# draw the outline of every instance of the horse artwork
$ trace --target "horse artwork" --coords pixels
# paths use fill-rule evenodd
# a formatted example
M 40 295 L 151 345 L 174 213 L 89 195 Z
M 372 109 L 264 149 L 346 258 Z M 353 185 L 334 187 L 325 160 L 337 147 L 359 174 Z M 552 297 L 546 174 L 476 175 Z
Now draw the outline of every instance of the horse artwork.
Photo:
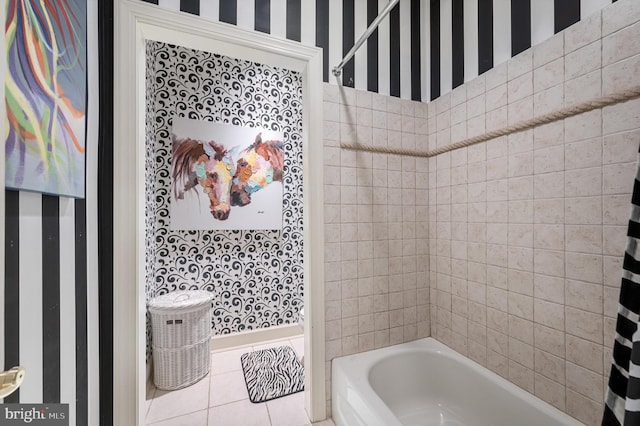
M 275 181 L 282 181 L 283 167 L 283 146 L 280 140 L 271 140 L 264 142 L 262 140 L 262 134 L 259 132 L 253 144 L 240 153 L 236 162 L 237 166 L 235 172 L 231 189 L 231 205 L 245 206 L 251 202 L 251 194 L 261 189 Z
M 170 229 L 282 229 L 282 182 L 284 162 L 283 138 L 280 133 L 261 128 L 253 128 L 179 118 L 175 118 L 173 123 L 171 176 L 172 182 L 172 192 L 170 210 Z

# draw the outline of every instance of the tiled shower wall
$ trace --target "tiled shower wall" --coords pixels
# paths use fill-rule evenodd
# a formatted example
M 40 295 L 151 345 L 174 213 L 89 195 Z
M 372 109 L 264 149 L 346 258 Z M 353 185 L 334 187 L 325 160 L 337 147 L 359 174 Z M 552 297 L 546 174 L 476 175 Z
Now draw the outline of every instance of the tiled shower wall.
M 325 274 L 327 393 L 328 409 L 330 414 L 331 360 L 336 357 L 401 343 L 428 336 L 430 332 L 429 307 L 428 240 L 427 201 L 428 160 L 412 157 L 351 151 L 338 148 L 341 142 L 359 142 L 372 145 L 427 150 L 427 104 L 324 84 L 324 124 Z
M 428 179 L 431 334 L 444 343 L 587 424 L 600 424 L 609 371 L 626 231 L 640 135 L 640 99 L 597 110 L 430 158 Z M 636 85 L 640 66 L 640 7 L 637 2 L 617 2 L 431 103 L 428 108 L 429 148 L 433 149 L 553 111 L 564 106 L 619 92 Z

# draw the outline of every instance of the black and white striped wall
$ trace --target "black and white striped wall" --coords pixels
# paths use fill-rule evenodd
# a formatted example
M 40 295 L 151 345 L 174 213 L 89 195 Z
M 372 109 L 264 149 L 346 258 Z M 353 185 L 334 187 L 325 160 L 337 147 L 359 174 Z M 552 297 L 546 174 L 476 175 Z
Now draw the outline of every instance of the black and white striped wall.
M 613 0 L 401 0 L 343 70 L 341 84 L 355 88 L 403 98 L 428 102 L 486 71 L 608 5 Z M 170 9 L 199 15 L 206 19 L 232 24 L 242 28 L 266 33 L 324 49 L 324 82 L 338 82 L 331 72 L 388 2 L 387 0 L 142 0 Z
M 4 248 L 5 262 L 1 310 L 3 328 L 0 341 L 0 359 L 4 371 L 18 364 L 26 368 L 25 380 L 20 388 L 4 400 L 5 403 L 69 403 L 69 425 L 99 425 L 98 307 L 97 250 L 97 113 L 98 107 L 97 24 L 97 0 L 89 0 L 87 4 L 89 81 L 86 171 L 86 199 L 75 199 L 6 189 L 3 210 L 5 231 Z

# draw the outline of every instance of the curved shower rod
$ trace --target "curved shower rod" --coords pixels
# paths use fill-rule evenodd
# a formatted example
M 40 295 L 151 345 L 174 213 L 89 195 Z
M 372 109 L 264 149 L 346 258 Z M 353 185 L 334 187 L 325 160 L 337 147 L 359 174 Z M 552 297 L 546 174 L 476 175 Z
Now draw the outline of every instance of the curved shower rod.
M 382 20 L 400 0 L 390 0 L 389 2 L 379 14 L 372 22 L 360 38 L 343 58 L 341 62 L 331 70 L 335 77 L 340 77 L 342 69 L 346 64 L 354 55 L 356 52 L 378 26 Z

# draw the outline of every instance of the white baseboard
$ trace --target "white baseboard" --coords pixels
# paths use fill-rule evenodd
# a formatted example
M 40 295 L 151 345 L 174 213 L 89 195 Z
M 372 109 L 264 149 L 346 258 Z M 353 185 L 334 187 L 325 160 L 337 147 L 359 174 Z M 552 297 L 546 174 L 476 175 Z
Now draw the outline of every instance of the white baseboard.
M 216 336 L 211 337 L 211 351 L 217 351 L 227 349 L 233 347 L 251 346 L 260 343 L 273 340 L 285 339 L 293 337 L 299 337 L 304 335 L 299 324 L 287 324 L 287 325 L 271 327 L 261 329 Z M 153 356 L 149 360 L 146 364 L 146 380 L 147 384 L 153 383 Z
M 300 326 L 297 323 L 280 326 L 264 328 L 260 329 L 217 336 L 213 336 L 211 340 L 211 350 L 217 350 L 226 349 L 232 347 L 248 346 L 271 340 L 285 339 L 295 336 L 299 336 L 303 334 Z

